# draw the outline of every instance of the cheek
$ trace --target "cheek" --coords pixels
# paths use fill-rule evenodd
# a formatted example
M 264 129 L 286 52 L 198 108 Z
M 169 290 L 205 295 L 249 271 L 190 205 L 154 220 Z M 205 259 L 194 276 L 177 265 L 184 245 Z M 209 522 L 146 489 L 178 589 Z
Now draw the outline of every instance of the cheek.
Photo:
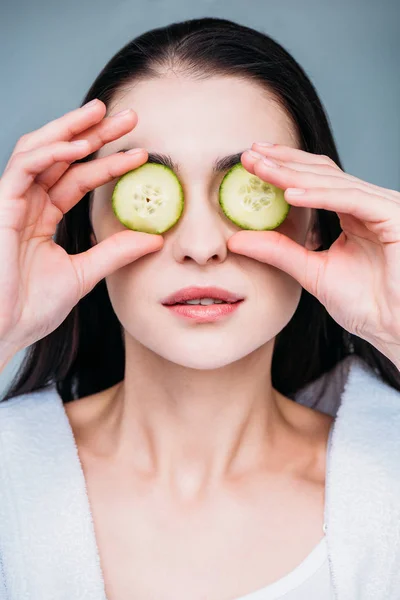
M 292 277 L 277 268 L 267 265 L 257 265 L 256 271 L 253 274 L 252 280 L 257 282 L 257 293 L 254 294 L 255 302 L 251 308 L 252 314 L 257 315 L 257 319 L 253 319 L 255 327 L 259 328 L 260 335 L 269 339 L 275 336 L 285 327 L 292 317 L 298 305 L 302 290 L 301 285 Z
M 143 316 L 147 314 L 149 319 L 151 318 L 151 308 L 155 305 L 154 289 L 156 286 L 154 279 L 157 276 L 151 264 L 152 260 L 152 255 L 147 255 L 117 270 L 106 278 L 106 283 L 111 303 L 116 314 L 123 327 L 131 331 L 136 328 L 137 324 L 142 322 Z

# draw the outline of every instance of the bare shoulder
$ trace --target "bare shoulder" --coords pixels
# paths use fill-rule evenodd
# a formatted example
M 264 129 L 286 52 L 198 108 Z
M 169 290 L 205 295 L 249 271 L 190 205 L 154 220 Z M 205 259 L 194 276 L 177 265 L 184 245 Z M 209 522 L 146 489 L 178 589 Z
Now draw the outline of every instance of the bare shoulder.
M 332 416 L 319 410 L 299 403 L 277 392 L 276 393 L 277 401 L 282 413 L 287 421 L 306 435 L 314 437 L 322 434 L 323 438 L 325 433 L 329 432 L 330 427 L 335 418 Z

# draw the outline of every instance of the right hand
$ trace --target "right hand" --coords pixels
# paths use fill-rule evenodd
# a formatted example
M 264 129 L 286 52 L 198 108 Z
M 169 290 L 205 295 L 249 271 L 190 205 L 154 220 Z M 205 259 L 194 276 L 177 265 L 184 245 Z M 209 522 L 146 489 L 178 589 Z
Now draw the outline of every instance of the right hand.
M 116 233 L 84 252 L 71 256 L 51 238 L 64 214 L 80 201 L 86 193 L 122 175 L 147 161 L 147 153 L 144 149 L 138 154 L 118 153 L 70 166 L 72 162 L 91 154 L 107 143 L 124 135 L 137 124 L 137 114 L 133 111 L 122 117 L 105 117 L 106 106 L 98 99 L 94 105 L 76 109 L 32 132 L 20 137 L 0 180 L 0 362 L 6 362 L 12 355 L 52 332 L 61 324 L 76 304 L 104 277 L 144 255 L 160 249 L 163 244 L 162 236 L 126 230 Z M 78 138 L 87 140 L 86 145 L 80 146 L 70 143 Z

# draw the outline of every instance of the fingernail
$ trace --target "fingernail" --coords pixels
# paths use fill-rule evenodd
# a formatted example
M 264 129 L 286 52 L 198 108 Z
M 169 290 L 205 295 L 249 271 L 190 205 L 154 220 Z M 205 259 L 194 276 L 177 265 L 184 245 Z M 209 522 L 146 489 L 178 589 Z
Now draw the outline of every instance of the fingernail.
M 97 105 L 98 100 L 96 99 L 93 100 L 87 103 L 82 107 L 85 108 L 90 108 L 94 106 L 96 103 Z
M 79 140 L 71 141 L 71 144 L 78 145 L 76 146 L 84 147 L 88 145 L 88 140 L 82 139 Z
M 292 195 L 300 195 L 305 193 L 306 191 L 305 189 L 295 188 L 287 188 L 286 191 L 287 194 L 291 196 Z
M 112 114 L 112 118 L 118 118 L 122 116 L 124 116 L 131 112 L 131 109 L 128 109 L 121 111 L 113 116 Z
M 265 157 L 261 154 L 253 150 L 249 149 L 246 151 L 252 156 L 257 159 L 261 159 Z
M 269 159 L 265 157 L 263 157 L 263 163 L 267 166 L 272 168 L 276 168 L 280 166 L 279 164 L 274 161 Z
M 134 148 L 125 152 L 125 154 L 138 154 L 142 152 L 143 150 L 143 148 Z
M 269 142 L 255 142 L 256 145 L 269 147 L 274 146 L 274 144 Z

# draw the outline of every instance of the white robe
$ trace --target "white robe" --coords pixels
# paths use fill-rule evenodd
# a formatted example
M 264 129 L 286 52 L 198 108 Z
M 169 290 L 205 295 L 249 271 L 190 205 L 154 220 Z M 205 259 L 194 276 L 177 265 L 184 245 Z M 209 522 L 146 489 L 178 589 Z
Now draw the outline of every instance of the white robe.
M 61 399 L 53 385 L 37 392 L 22 395 L 0 403 L 0 600 L 107 600 L 84 476 L 72 430 Z M 342 395 L 330 399 L 331 411 L 335 416 L 326 480 L 325 518 L 329 563 L 336 600 L 400 600 L 400 393 L 384 383 L 361 359 L 355 357 L 338 364 L 333 381 L 335 390 L 344 364 L 350 367 Z M 297 394 L 298 401 L 307 404 L 325 376 Z

